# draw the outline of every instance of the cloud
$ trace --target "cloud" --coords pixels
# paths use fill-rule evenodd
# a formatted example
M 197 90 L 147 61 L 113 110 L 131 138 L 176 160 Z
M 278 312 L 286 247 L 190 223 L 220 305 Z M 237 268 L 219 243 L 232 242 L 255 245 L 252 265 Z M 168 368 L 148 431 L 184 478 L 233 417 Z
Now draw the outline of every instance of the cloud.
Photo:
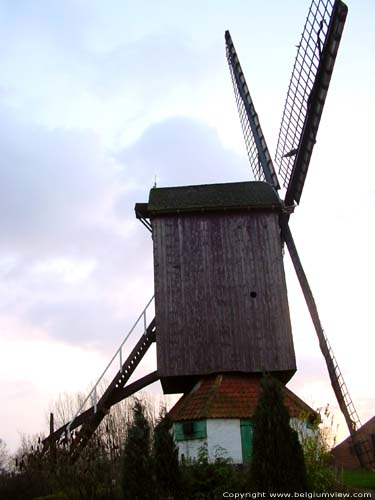
M 41 256 L 46 253 L 75 247 L 75 241 L 82 225 L 88 226 L 96 213 L 98 204 L 104 199 L 106 187 L 110 184 L 110 179 L 113 174 L 110 158 L 106 158 L 95 135 L 87 131 L 50 130 L 23 122 L 13 114 L 3 112 L 0 121 L 0 146 L 2 153 L 2 182 L 0 188 L 0 223 L 3 230 L 3 237 L 0 243 L 2 251 L 21 253 L 36 252 Z
M 153 33 L 136 40 L 129 40 L 118 45 L 111 50 L 96 56 L 95 63 L 97 70 L 95 80 L 98 85 L 97 90 L 107 98 L 113 96 L 113 91 L 117 94 L 126 95 L 130 91 L 142 99 L 145 108 L 150 105 L 155 105 L 158 99 L 170 98 L 170 94 L 173 90 L 178 88 L 179 95 L 184 86 L 189 86 L 193 78 L 201 80 L 212 76 L 218 66 L 209 56 L 209 49 L 205 48 L 199 51 L 184 34 L 173 31 L 164 31 Z
M 84 130 L 48 129 L 31 123 L 6 108 L 0 119 L 0 147 L 2 151 L 2 182 L 0 186 L 0 221 L 2 236 L 0 241 L 1 313 L 21 318 L 44 331 L 46 337 L 59 338 L 68 343 L 106 345 L 112 340 L 104 331 L 116 332 L 128 314 L 130 323 L 134 305 L 141 307 L 138 302 L 142 286 L 137 281 L 145 283 L 143 270 L 137 273 L 137 260 L 147 253 L 142 237 L 134 238 L 133 232 L 141 229 L 136 221 L 132 210 L 120 219 L 113 214 L 113 201 L 119 188 L 123 191 L 127 186 L 126 178 L 119 183 L 117 178 L 118 166 L 110 153 L 102 148 L 95 134 Z M 118 312 L 121 294 L 132 296 L 123 314 Z M 142 299 L 141 306 L 152 294 L 152 288 Z
M 224 148 L 215 129 L 190 118 L 184 117 L 174 117 L 155 124 L 149 127 L 138 141 L 125 150 L 118 154 L 117 158 L 124 166 L 124 175 L 139 185 L 147 185 L 152 188 L 156 175 L 157 186 L 161 187 L 165 186 L 228 182 L 250 180 L 250 169 L 247 162 L 230 150 Z
M 156 173 L 158 185 L 171 185 L 248 180 L 247 163 L 222 145 L 215 130 L 193 119 L 178 117 L 154 124 L 135 142 L 115 156 L 101 146 L 95 134 L 83 130 L 49 129 L 31 124 L 8 111 L 0 121 L 0 146 L 3 152 L 3 182 L 0 188 L 0 222 L 5 231 L 0 246 L 0 293 L 4 298 L 1 313 L 19 318 L 31 328 L 26 335 L 54 339 L 71 344 L 112 351 L 153 293 L 152 243 L 150 235 L 134 217 L 134 202 L 146 201 Z
M 114 2 L 119 13 L 120 19 L 101 7 L 100 2 L 69 1 L 62 4 L 51 4 L 23 2 L 22 9 L 8 2 L 1 24 L 4 43 L 0 49 L 3 73 L 0 95 L 5 101 L 37 122 L 52 127 L 77 127 L 95 129 L 110 146 L 124 140 L 128 143 L 135 139 L 149 123 L 171 114 L 188 109 L 185 100 L 197 99 L 197 109 L 202 98 L 190 85 L 191 81 L 209 82 L 214 78 L 221 66 L 213 53 L 216 49 L 209 45 L 197 46 L 189 34 L 175 28 L 158 26 L 150 31 L 144 30 L 135 35 L 132 23 L 134 7 Z M 111 23 L 112 29 L 108 29 L 105 19 Z

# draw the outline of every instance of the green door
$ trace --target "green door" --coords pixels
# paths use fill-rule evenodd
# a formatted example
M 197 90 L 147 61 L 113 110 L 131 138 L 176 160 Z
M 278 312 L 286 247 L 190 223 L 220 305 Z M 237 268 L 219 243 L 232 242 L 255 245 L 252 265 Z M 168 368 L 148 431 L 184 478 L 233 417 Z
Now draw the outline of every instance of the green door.
M 247 463 L 251 460 L 252 456 L 253 434 L 253 428 L 252 423 L 250 419 L 241 419 L 240 422 L 241 437 L 242 453 L 243 463 Z

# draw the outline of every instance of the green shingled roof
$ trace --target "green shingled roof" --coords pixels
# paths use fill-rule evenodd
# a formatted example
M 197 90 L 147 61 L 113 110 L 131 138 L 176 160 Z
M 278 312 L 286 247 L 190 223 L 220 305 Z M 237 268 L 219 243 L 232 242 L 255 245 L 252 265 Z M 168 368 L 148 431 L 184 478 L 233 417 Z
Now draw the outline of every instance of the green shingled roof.
M 149 214 L 184 212 L 190 212 L 210 210 L 221 210 L 251 208 L 263 208 L 280 209 L 280 202 L 278 196 L 272 187 L 264 182 L 239 182 L 235 183 L 216 184 L 189 186 L 178 187 L 156 188 L 151 189 L 148 204 L 148 210 Z

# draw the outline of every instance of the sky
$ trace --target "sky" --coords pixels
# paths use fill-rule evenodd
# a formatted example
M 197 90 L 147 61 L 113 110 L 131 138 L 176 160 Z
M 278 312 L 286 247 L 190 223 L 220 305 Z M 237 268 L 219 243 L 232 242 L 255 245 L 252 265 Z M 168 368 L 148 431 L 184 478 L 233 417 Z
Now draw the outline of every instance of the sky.
M 20 433 L 33 434 L 46 431 L 48 410 L 59 395 L 85 392 L 98 377 L 153 293 L 152 241 L 147 230 L 134 218 L 134 203 L 147 201 L 150 187 L 252 180 L 247 159 L 225 55 L 224 30 L 231 32 L 270 151 L 274 153 L 288 83 L 309 3 L 295 0 L 261 2 L 238 0 L 175 1 L 79 0 L 0 0 L 0 229 L 0 436 L 13 452 L 20 443 Z M 375 107 L 375 4 L 368 0 L 348 1 L 349 13 L 300 206 L 294 212 L 290 225 L 327 334 L 362 423 L 375 414 L 374 379 L 374 244 L 375 172 L 372 150 Z M 287 254 L 285 264 L 298 371 L 287 386 L 314 408 L 330 404 L 339 440 L 347 435 L 299 286 Z M 138 370 L 138 377 L 156 368 L 155 352 L 151 350 Z M 159 383 L 149 389 L 157 395 L 162 393 Z

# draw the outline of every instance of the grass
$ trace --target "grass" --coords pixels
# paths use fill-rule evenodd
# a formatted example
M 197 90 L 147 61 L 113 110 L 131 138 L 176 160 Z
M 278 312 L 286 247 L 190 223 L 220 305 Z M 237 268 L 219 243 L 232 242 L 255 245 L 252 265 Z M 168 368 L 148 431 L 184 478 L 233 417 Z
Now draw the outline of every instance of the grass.
M 370 489 L 375 489 L 375 472 L 361 471 L 343 471 L 343 480 L 344 484 L 352 487 Z

